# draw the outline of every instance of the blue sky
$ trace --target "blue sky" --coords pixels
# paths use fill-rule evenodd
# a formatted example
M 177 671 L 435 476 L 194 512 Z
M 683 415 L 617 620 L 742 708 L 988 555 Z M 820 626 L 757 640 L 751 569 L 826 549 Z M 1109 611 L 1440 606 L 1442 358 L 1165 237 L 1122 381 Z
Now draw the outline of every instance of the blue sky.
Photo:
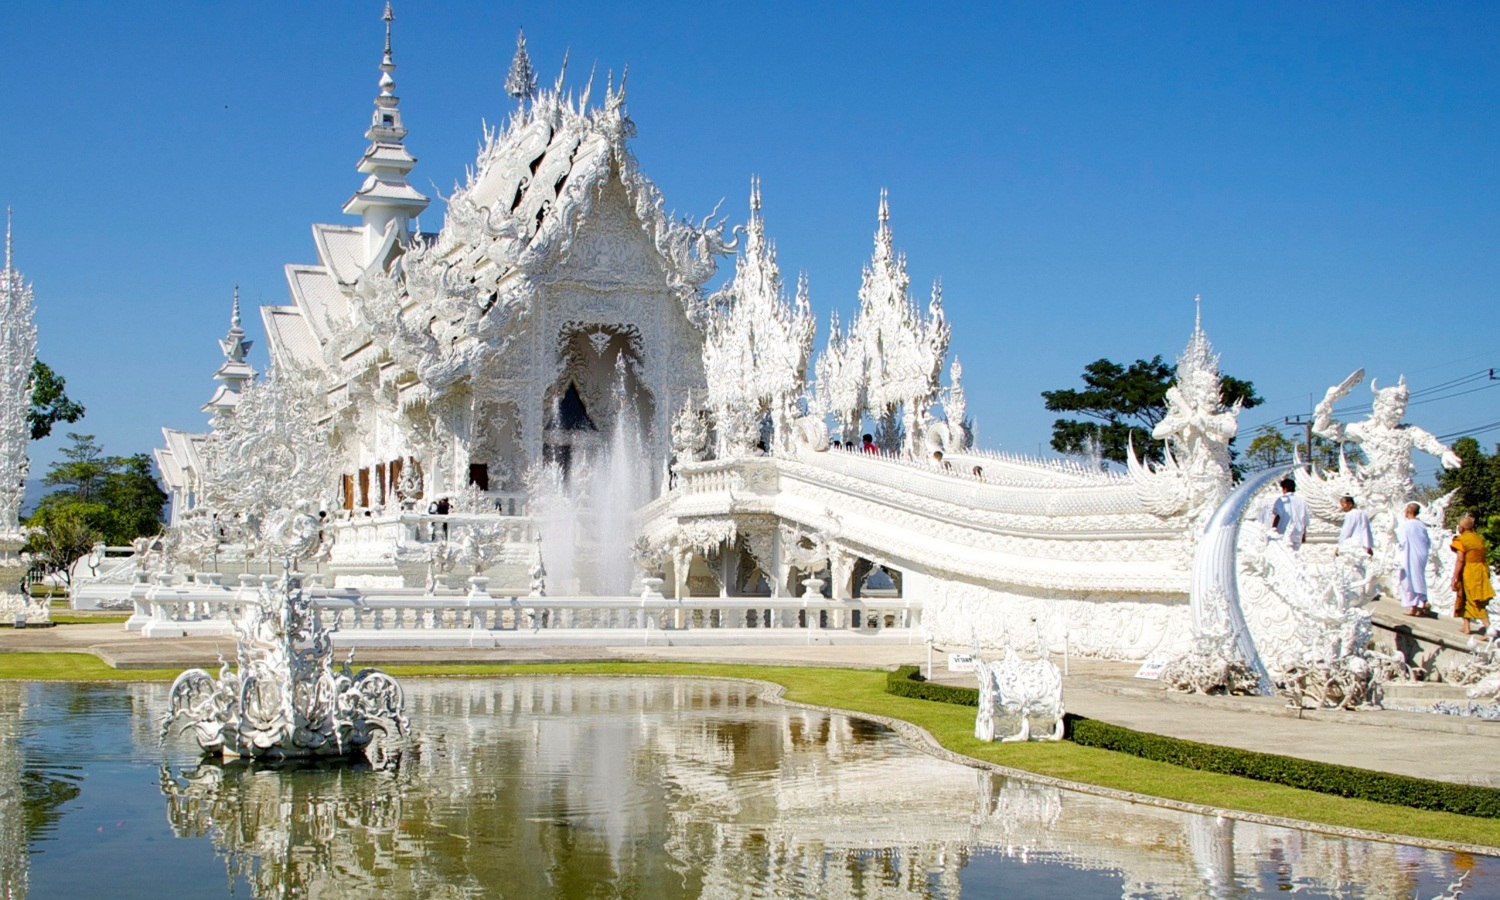
M 512 104 L 501 88 L 520 25 L 545 82 L 571 47 L 570 84 L 628 65 L 635 154 L 678 212 L 701 217 L 723 198 L 730 221 L 744 221 L 750 175 L 761 176 L 767 223 L 786 277 L 808 270 L 822 347 L 831 310 L 848 319 L 870 247 L 879 188 L 890 189 L 893 227 L 921 299 L 939 275 L 982 445 L 1032 453 L 1051 436 L 1039 391 L 1077 385 L 1083 365 L 1097 358 L 1174 357 L 1190 333 L 1195 293 L 1226 372 L 1253 380 L 1267 404 L 1242 416 L 1242 429 L 1309 410 L 1310 399 L 1360 365 L 1384 383 L 1404 372 L 1415 391 L 1500 367 L 1495 301 L 1500 282 L 1500 56 L 1500 7 L 1458 3 L 737 4 L 427 3 L 396 3 L 396 76 L 420 188 L 446 194 L 473 161 L 483 121 L 502 121 Z M 315 260 L 308 224 L 346 220 L 338 210 L 356 186 L 383 38 L 380 2 L 217 4 L 13 3 L 0 30 L 4 125 L 0 132 L 0 203 L 15 207 L 17 265 L 36 286 L 42 354 L 90 411 L 79 426 L 117 454 L 151 449 L 162 425 L 199 430 L 235 281 L 247 305 L 288 302 L 282 265 Z M 1442 435 L 1500 421 L 1500 383 L 1479 378 L 1430 394 L 1409 419 Z M 247 316 L 257 368 L 266 365 L 258 316 Z M 33 449 L 37 472 L 56 456 L 56 437 Z M 423 227 L 441 222 L 436 203 Z

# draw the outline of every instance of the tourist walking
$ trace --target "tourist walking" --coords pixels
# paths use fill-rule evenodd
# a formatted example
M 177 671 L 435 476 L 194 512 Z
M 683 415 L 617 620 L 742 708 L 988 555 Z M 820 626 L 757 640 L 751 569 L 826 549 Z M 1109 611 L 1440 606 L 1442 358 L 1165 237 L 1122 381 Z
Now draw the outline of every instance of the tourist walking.
M 1352 496 L 1346 495 L 1338 501 L 1344 514 L 1336 555 L 1343 549 L 1357 550 L 1362 549 L 1367 557 L 1373 554 L 1373 541 L 1372 532 L 1368 516 L 1363 510 L 1358 508 Z
M 1458 532 L 1451 545 L 1456 554 L 1452 586 L 1455 592 L 1454 616 L 1464 619 L 1459 630 L 1464 634 L 1471 634 L 1471 625 L 1476 625 L 1481 630 L 1487 629 L 1489 621 L 1487 606 L 1495 594 L 1486 557 L 1487 548 L 1484 539 L 1477 533 L 1475 516 L 1467 512 L 1458 520 Z
M 1405 509 L 1405 517 L 1397 528 L 1397 552 L 1398 592 L 1405 616 L 1421 616 L 1428 611 L 1428 589 L 1426 579 L 1426 571 L 1430 550 L 1430 538 L 1425 524 L 1416 519 L 1421 509 L 1417 503 L 1409 503 Z
M 862 435 L 862 442 L 861 451 L 867 453 L 878 453 L 879 449 L 874 442 L 872 434 L 867 433 Z
M 1293 550 L 1298 550 L 1304 541 L 1309 522 L 1309 512 L 1306 502 L 1296 494 L 1296 484 L 1290 477 L 1279 482 L 1282 493 L 1272 506 L 1272 526 L 1280 537 L 1281 535 Z

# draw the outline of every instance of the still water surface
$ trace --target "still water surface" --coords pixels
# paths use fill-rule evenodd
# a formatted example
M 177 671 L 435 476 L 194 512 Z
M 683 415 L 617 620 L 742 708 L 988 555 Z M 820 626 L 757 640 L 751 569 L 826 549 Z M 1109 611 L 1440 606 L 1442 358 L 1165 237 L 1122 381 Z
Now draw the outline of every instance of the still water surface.
M 159 749 L 155 725 L 166 708 L 167 685 L 0 685 L 0 897 L 352 897 L 862 897 L 1172 897 L 1251 898 L 1293 892 L 1312 897 L 1435 898 L 1464 876 L 1464 897 L 1500 896 L 1500 861 L 1196 816 L 1068 792 L 937 760 L 905 745 L 891 730 L 862 720 L 763 701 L 756 687 L 704 679 L 548 677 L 483 680 L 416 680 L 406 686 L 415 744 L 394 771 L 347 768 L 274 768 L 203 763 L 188 738 Z

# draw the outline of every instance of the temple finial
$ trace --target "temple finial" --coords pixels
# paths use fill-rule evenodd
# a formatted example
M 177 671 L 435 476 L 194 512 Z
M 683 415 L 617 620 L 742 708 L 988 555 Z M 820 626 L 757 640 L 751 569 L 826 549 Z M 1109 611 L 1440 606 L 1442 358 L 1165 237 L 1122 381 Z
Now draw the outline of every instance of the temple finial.
M 370 129 L 366 133 L 367 139 L 377 142 L 401 143 L 407 132 L 402 124 L 399 106 L 399 97 L 395 94 L 396 82 L 392 74 L 397 68 L 393 60 L 392 41 L 392 24 L 395 18 L 391 4 L 387 1 L 382 18 L 385 24 L 385 41 L 382 61 L 379 67 L 381 74 L 378 82 L 379 92 L 375 100 L 375 108 Z
M 752 216 L 758 217 L 761 207 L 761 196 L 760 181 L 758 176 L 751 176 L 751 183 L 750 206 Z
M 238 282 L 236 282 L 234 286 L 231 322 L 231 330 L 237 330 L 242 328 Z
M 13 255 L 12 226 L 12 210 L 10 206 L 6 207 L 6 230 L 5 253 L 5 269 L 8 271 L 12 269 Z
M 397 239 L 404 244 L 408 239 L 411 218 L 424 210 L 429 201 L 407 184 L 407 176 L 417 162 L 402 144 L 408 131 L 404 126 L 393 74 L 396 68 L 392 47 L 392 24 L 395 18 L 391 4 L 387 1 L 382 17 L 385 27 L 384 51 L 380 65 L 379 92 L 375 98 L 371 122 L 364 136 L 371 142 L 355 168 L 366 176 L 362 185 L 344 205 L 344 212 L 363 217 L 364 232 L 362 267 L 370 264 L 394 221 L 398 230 Z
M 1201 331 L 1201 294 L 1197 294 L 1195 297 L 1195 330 Z
M 537 81 L 535 72 L 532 67 L 526 47 L 524 28 L 518 31 L 516 50 L 504 86 L 507 93 L 519 101 L 533 98 L 536 93 Z

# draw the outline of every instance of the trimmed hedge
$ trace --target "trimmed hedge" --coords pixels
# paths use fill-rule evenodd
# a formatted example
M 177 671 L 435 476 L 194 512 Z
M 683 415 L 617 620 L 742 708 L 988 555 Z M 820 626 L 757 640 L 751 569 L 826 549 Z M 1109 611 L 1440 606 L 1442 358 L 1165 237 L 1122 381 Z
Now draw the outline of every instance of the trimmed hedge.
M 923 700 L 969 706 L 977 708 L 979 693 L 977 688 L 967 688 L 933 683 L 927 680 L 921 675 L 918 666 L 902 666 L 887 675 L 887 692 L 899 696 Z
M 1201 743 L 1134 730 L 1070 714 L 1066 718 L 1067 738 L 1079 745 L 1120 752 L 1181 767 L 1246 778 L 1333 795 L 1400 806 L 1488 818 L 1500 818 L 1500 789 L 1436 781 L 1291 757 Z M 888 692 L 901 696 L 977 707 L 978 690 L 934 684 L 922 678 L 916 666 L 904 666 L 887 676 Z

